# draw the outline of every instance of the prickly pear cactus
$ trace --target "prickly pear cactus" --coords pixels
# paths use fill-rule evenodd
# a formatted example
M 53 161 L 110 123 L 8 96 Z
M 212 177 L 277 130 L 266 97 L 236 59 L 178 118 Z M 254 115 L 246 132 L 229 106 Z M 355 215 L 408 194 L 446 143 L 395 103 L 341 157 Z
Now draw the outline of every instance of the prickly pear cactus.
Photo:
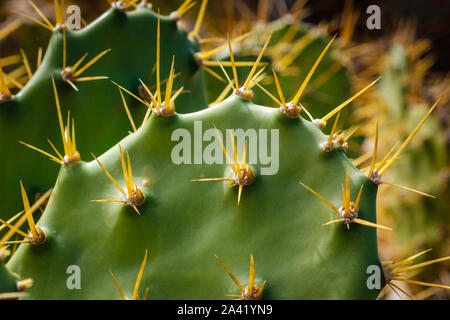
M 91 152 L 101 153 L 128 133 L 132 128 L 127 117 L 117 88 L 110 79 L 139 95 L 140 79 L 146 83 L 155 81 L 154 77 L 156 33 L 157 13 L 144 6 L 139 6 L 134 10 L 126 12 L 112 7 L 100 17 L 83 29 L 78 31 L 67 30 L 65 25 L 59 24 L 55 26 L 47 49 L 41 64 L 30 80 L 18 94 L 0 104 L 0 145 L 7 151 L 0 162 L 3 169 L 0 177 L 5 198 L 0 205 L 0 216 L 5 218 L 20 208 L 16 205 L 21 202 L 16 193 L 10 192 L 15 184 L 18 176 L 22 178 L 31 197 L 52 187 L 58 170 L 56 166 L 17 142 L 22 141 L 44 149 L 50 148 L 46 141 L 47 137 L 52 140 L 58 135 L 58 128 L 53 125 L 57 117 L 52 90 L 49 86 L 50 76 L 54 74 L 63 106 L 63 115 L 68 107 L 76 120 L 77 136 L 81 157 L 86 157 Z M 176 88 L 183 86 L 185 91 L 178 99 L 180 113 L 203 109 L 207 105 L 202 72 L 197 63 L 194 55 L 199 49 L 196 40 L 188 37 L 187 32 L 177 26 L 178 17 L 161 17 L 161 36 L 164 40 L 161 44 L 161 81 L 166 80 L 173 54 L 177 57 L 174 64 L 178 74 L 174 81 Z M 128 101 L 131 114 L 138 119 L 143 119 L 146 109 L 138 106 L 132 100 Z
M 379 184 L 393 184 L 385 180 L 384 174 L 399 157 L 436 107 L 437 102 L 421 118 L 401 145 L 377 162 L 379 124 L 375 126 L 375 142 L 368 170 L 360 170 L 347 158 L 348 140 L 355 129 L 338 130 L 351 101 L 370 90 L 378 78 L 350 97 L 337 88 L 347 83 L 334 79 L 333 60 L 323 65 L 334 39 L 321 38 L 318 53 L 306 55 L 309 62 L 304 64 L 294 49 L 292 62 L 301 71 L 295 75 L 277 68 L 274 55 L 286 34 L 310 44 L 311 30 L 281 19 L 273 25 L 254 27 L 272 31 L 259 45 L 260 51 L 247 54 L 243 43 L 239 57 L 250 60 L 249 69 L 238 72 L 233 51 L 238 40 L 233 39 L 215 49 L 199 52 L 197 40 L 207 1 L 201 1 L 197 23 L 190 34 L 178 28 L 179 17 L 195 5 L 188 0 L 167 18 L 152 11 L 147 1 L 112 1 L 112 9 L 81 32 L 66 31 L 58 17 L 50 46 L 40 68 L 19 94 L 4 104 L 5 123 L 25 144 L 23 152 L 33 153 L 26 146 L 47 156 L 60 166 L 56 184 L 32 204 L 26 191 L 36 179 L 40 184 L 46 172 L 33 172 L 44 161 L 32 156 L 15 159 L 14 168 L 29 166 L 14 175 L 14 187 L 22 176 L 16 205 L 23 210 L 7 221 L 2 218 L 0 228 L 10 229 L 0 240 L 1 251 L 14 246 L 14 253 L 0 269 L 0 297 L 38 299 L 222 299 L 229 295 L 239 299 L 375 299 L 382 293 L 380 284 L 395 289 L 400 282 L 450 289 L 446 285 L 427 283 L 410 278 L 418 268 L 450 259 L 446 257 L 412 265 L 412 261 L 428 252 L 424 251 L 397 262 L 380 262 L 377 232 L 392 232 L 391 228 L 378 224 L 376 203 Z M 211 75 L 209 58 L 228 48 L 228 53 L 221 63 L 232 67 L 232 76 L 223 70 L 229 89 L 207 109 L 201 67 Z M 315 82 L 316 71 L 332 84 L 328 93 L 335 101 L 322 100 L 324 111 L 308 85 Z M 51 143 L 54 155 L 38 148 L 48 129 L 51 137 L 62 137 L 63 152 Z M 86 79 L 80 80 L 85 42 L 96 54 Z M 32 98 L 44 109 L 55 115 L 44 121 L 30 122 L 42 113 L 26 105 Z M 133 120 L 133 114 L 140 113 L 144 120 L 128 134 L 118 132 L 121 125 Z M 272 62 L 272 83 L 265 83 L 264 62 Z M 69 114 L 67 124 L 62 120 L 68 109 L 77 118 L 78 138 Z M 26 119 L 14 123 L 6 117 L 18 116 L 19 111 L 28 113 Z M 111 112 L 111 105 L 121 109 L 121 119 Z M 110 38 L 101 32 L 107 25 L 113 31 Z M 108 45 L 122 39 L 116 48 Z M 265 97 L 254 95 L 260 89 Z

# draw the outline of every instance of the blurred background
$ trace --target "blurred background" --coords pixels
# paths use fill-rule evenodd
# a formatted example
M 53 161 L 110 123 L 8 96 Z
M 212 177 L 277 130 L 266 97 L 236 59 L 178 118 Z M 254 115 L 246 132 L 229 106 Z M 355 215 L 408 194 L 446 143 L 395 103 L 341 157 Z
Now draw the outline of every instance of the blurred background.
M 226 1 L 210 0 L 200 38 L 224 40 L 227 32 L 233 37 L 253 30 L 252 35 L 235 49 L 238 57 L 252 57 L 258 52 L 269 32 L 279 30 L 288 33 L 292 25 L 303 31 L 284 42 L 284 47 L 276 45 L 269 53 L 267 59 L 276 68 L 286 83 L 303 78 L 330 35 L 338 34 L 330 59 L 328 67 L 318 71 L 317 78 L 312 78 L 312 82 L 304 102 L 306 106 L 317 104 L 323 105 L 321 111 L 328 110 L 365 86 L 378 76 L 382 77 L 375 90 L 371 90 L 357 99 L 343 118 L 342 128 L 358 128 L 350 139 L 348 154 L 361 169 L 368 167 L 373 149 L 376 123 L 380 123 L 378 157 L 382 158 L 400 140 L 408 135 L 435 101 L 440 98 L 439 105 L 400 158 L 384 175 L 387 180 L 437 196 L 432 198 L 402 189 L 386 185 L 380 186 L 377 202 L 379 223 L 393 228 L 395 232 L 379 231 L 379 252 L 382 260 L 397 261 L 426 249 L 434 249 L 425 256 L 428 260 L 450 255 L 450 167 L 449 163 L 450 139 L 450 58 L 450 2 L 442 0 L 375 1 L 340 1 L 330 0 L 310 1 L 280 0 Z M 10 11 L 16 10 L 35 17 L 35 13 L 27 0 L 1 0 L 0 5 L 0 21 L 1 57 L 16 55 L 21 48 L 27 53 L 32 70 L 36 69 L 39 47 L 44 53 L 51 33 Z M 423 269 L 414 278 L 421 281 L 450 284 L 449 263 L 439 263 Z M 80 6 L 83 20 L 87 24 L 110 7 L 107 0 L 66 1 L 65 5 L 75 4 Z M 404 288 L 417 298 L 450 299 L 450 291 L 404 284 Z M 379 5 L 381 16 L 381 29 L 368 30 L 366 23 L 369 16 L 365 11 L 369 5 Z M 181 0 L 152 1 L 153 7 L 160 7 L 162 14 L 168 14 L 180 6 Z M 53 0 L 34 0 L 46 16 L 54 20 Z M 209 78 L 208 91 L 211 102 L 219 95 L 223 87 Z M 182 22 L 191 31 L 199 8 L 195 8 L 184 15 Z M 317 48 L 299 44 L 299 39 L 305 34 L 319 42 Z M 399 298 L 394 292 L 388 292 L 384 298 L 389 299 Z M 260 83 L 269 86 L 274 85 L 269 76 Z M 201 43 L 206 48 L 215 46 L 212 40 Z M 285 57 L 294 51 L 295 55 L 288 64 Z M 18 81 L 25 85 L 27 78 L 18 76 Z M 5 67 L 6 71 L 15 71 L 14 67 Z

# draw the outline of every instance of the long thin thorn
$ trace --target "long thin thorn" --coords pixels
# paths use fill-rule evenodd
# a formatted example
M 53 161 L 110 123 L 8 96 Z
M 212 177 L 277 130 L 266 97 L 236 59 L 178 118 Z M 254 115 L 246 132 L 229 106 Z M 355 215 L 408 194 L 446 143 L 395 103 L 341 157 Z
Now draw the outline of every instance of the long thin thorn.
M 13 225 L 12 225 L 8 222 L 0 218 L 0 223 L 4 224 L 6 226 L 11 230 L 12 230 L 16 233 L 26 238 L 29 236 L 24 232 L 17 228 Z
M 144 295 L 142 299 L 143 300 L 147 300 L 147 299 L 149 292 L 149 288 L 146 288 Z
M 21 211 L 8 220 L 7 223 L 11 224 L 19 218 L 24 212 L 24 210 Z M 0 231 L 2 231 L 5 227 L 6 229 L 6 225 L 2 225 L 4 226 L 0 226 Z
M 148 251 L 146 248 L 144 258 L 141 265 L 138 275 L 136 280 L 132 298 L 133 300 L 137 300 L 138 299 L 138 295 L 139 287 L 143 274 L 147 260 L 148 252 Z
M 413 131 L 397 151 L 392 157 L 379 172 L 381 176 L 391 165 L 392 165 L 401 153 L 407 146 L 409 143 L 417 133 L 418 131 L 426 120 L 437 105 L 439 101 L 439 100 L 435 102 L 435 103 L 426 114 Z
M 111 80 L 111 82 L 122 90 L 126 92 L 134 98 L 140 102 L 145 105 L 149 108 L 152 109 L 152 106 L 146 102 L 142 99 L 137 96 L 122 86 Z M 144 87 L 145 88 L 146 88 L 145 84 Z M 142 81 L 141 83 L 143 83 Z M 148 91 L 148 88 L 147 89 Z
M 77 86 L 70 80 L 65 80 L 74 90 L 78 92 L 79 90 Z
M 404 186 L 403 186 L 396 184 L 384 181 L 382 181 L 381 184 L 384 184 L 399 188 L 406 190 L 411 191 L 424 196 L 432 198 L 437 198 L 434 196 L 421 191 L 411 188 Z
M 254 259 L 252 254 L 250 254 L 250 267 L 249 276 L 248 289 L 248 293 L 252 294 L 251 293 L 253 289 L 255 280 L 255 272 L 254 263 Z
M 248 76 L 247 79 L 243 85 L 244 89 L 248 89 L 252 78 L 255 72 L 266 49 L 270 41 L 272 34 L 270 34 L 263 47 Z
M 110 273 L 114 281 L 120 296 L 122 300 L 126 300 L 125 296 L 121 288 L 120 287 L 116 278 L 111 270 L 109 270 Z
M 172 59 L 171 70 L 170 68 L 169 79 L 166 87 L 165 96 L 165 107 L 169 109 L 170 107 L 170 100 L 172 92 L 173 83 L 174 67 L 174 62 L 175 56 L 173 56 Z
M 265 279 L 259 288 L 258 291 L 258 292 L 256 296 L 259 296 L 259 298 L 262 294 L 262 292 L 265 286 L 267 281 Z
M 345 189 L 346 207 L 346 212 L 349 212 L 350 208 L 350 181 L 348 172 L 348 168 L 346 168 L 345 183 Z
M 406 295 L 406 296 L 412 300 L 414 300 L 414 297 L 413 297 L 408 293 L 404 290 L 398 286 L 391 282 L 390 281 L 389 285 L 394 292 L 401 298 L 401 296 L 397 293 L 395 289 L 399 290 L 401 292 Z
M 201 179 L 196 179 L 190 180 L 194 182 L 198 182 L 215 181 L 234 181 L 234 179 L 230 178 L 205 178 Z
M 354 95 L 350 98 L 345 101 L 330 112 L 325 116 L 321 119 L 324 121 L 328 121 L 331 117 L 342 109 L 349 104 L 363 93 L 379 81 L 380 77 L 379 77 L 367 86 Z
M 333 137 L 335 133 L 338 121 L 339 121 L 340 113 L 340 111 L 339 111 L 333 124 L 332 130 L 331 130 L 327 144 L 329 147 L 333 146 Z
M 183 3 L 176 11 L 179 18 L 188 11 L 194 6 L 195 6 L 196 2 L 192 2 L 192 0 L 187 0 L 183 2 Z
M 251 81 L 253 84 L 250 85 L 250 88 L 252 88 L 254 83 L 255 84 L 258 83 L 264 79 L 264 75 L 262 75 L 266 67 L 262 67 L 258 72 L 256 72 Z
M 229 83 L 220 94 L 216 99 L 215 101 L 209 104 L 209 107 L 211 107 L 223 101 L 229 93 L 232 88 L 233 88 L 232 83 Z
M 342 134 L 343 136 L 345 141 L 349 141 L 348 140 L 359 128 L 359 126 L 356 126 L 350 129 L 348 129 Z
M 439 288 L 435 288 L 431 287 L 429 288 L 428 288 L 419 292 L 420 293 L 415 294 L 413 298 L 416 300 L 425 300 L 432 296 L 438 292 L 439 292 Z
M 23 89 L 24 86 L 19 82 L 9 75 L 8 74 L 4 74 L 4 76 L 6 79 L 7 80 L 15 86 L 20 89 Z
M 19 28 L 22 24 L 22 23 L 19 18 L 18 20 L 17 18 L 10 23 L 4 27 L 0 30 L 0 40 L 4 39 L 10 34 Z
M 124 179 L 126 182 L 126 183 L 128 194 L 128 195 L 132 194 L 130 192 L 130 189 L 128 183 L 128 171 L 124 156 L 123 151 L 119 142 L 119 151 L 121 163 L 123 173 L 124 177 Z
M 237 73 L 234 56 L 233 52 L 229 35 L 227 33 L 227 38 L 229 51 L 230 55 L 232 70 L 235 83 L 235 88 L 238 89 L 239 87 L 239 82 L 238 78 Z
M 44 203 L 50 196 L 52 192 L 52 189 L 50 189 L 42 196 L 32 205 L 30 211 L 32 215 L 37 209 L 41 207 Z M 0 243 L 4 243 L 10 239 L 15 234 L 14 231 L 10 230 L 4 235 L 0 241 Z M 16 228 L 20 228 L 27 220 L 27 215 L 23 215 L 17 222 L 15 225 Z
M 39 25 L 52 32 L 53 32 L 53 28 L 50 28 L 47 24 L 43 23 L 40 21 L 32 17 L 22 13 L 15 10 L 10 10 L 13 12 L 18 15 L 23 17 Z
M 185 87 L 180 87 L 182 88 L 179 88 L 171 98 L 170 101 L 172 103 L 174 103 L 178 96 L 183 92 L 184 88 Z
M 35 225 L 30 208 L 30 206 L 27 195 L 23 186 L 22 181 L 20 181 L 20 185 L 21 189 L 22 197 L 24 208 L 25 214 L 27 218 L 30 230 L 33 237 L 33 239 L 38 239 L 38 236 Z
M 54 6 L 56 22 L 57 24 L 61 24 L 62 22 L 60 18 L 61 18 L 61 7 L 59 3 L 58 4 L 58 0 L 54 0 Z
M 241 165 L 242 163 L 242 167 L 245 168 L 246 164 L 247 149 L 248 143 L 247 145 L 247 141 L 245 141 L 245 146 L 243 155 Z
M 344 187 L 345 186 L 341 184 L 342 198 L 342 206 L 344 209 L 344 211 L 347 215 L 348 211 L 348 205 L 349 203 L 347 201 L 346 192 Z
M 395 280 L 409 283 L 414 284 L 431 287 L 441 288 L 450 290 L 450 286 L 436 284 L 424 282 L 419 281 L 415 280 L 405 279 L 401 279 L 394 277 L 393 280 Z
M 134 132 L 138 131 L 137 130 L 134 121 L 127 104 L 121 89 L 119 87 L 119 93 L 120 93 L 123 104 L 128 118 L 130 122 Z
M 76 71 L 80 65 L 85 59 L 87 57 L 88 53 L 86 53 L 72 66 L 71 70 L 72 72 L 76 72 Z
M 220 142 L 224 153 L 234 172 L 235 171 L 236 173 L 237 169 L 235 166 L 233 161 L 227 151 L 223 142 L 220 134 L 218 130 L 214 124 L 215 131 L 216 129 L 216 134 Z
M 42 52 L 42 47 L 39 47 L 38 51 L 37 60 L 37 68 L 39 68 L 41 64 L 42 60 L 43 50 Z
M 4 244 L 8 245 L 9 244 L 28 244 L 32 243 L 28 240 L 17 240 L 13 241 L 8 241 L 2 242 L 2 246 Z
M 0 293 L 0 300 L 14 299 L 18 299 L 24 297 L 26 297 L 26 293 L 24 292 L 7 292 L 5 293 Z
M 432 250 L 431 248 L 426 250 L 425 250 L 413 255 L 398 262 L 393 264 L 390 264 L 389 267 L 392 270 L 398 267 L 406 264 L 414 260 L 420 256 Z
M 211 57 L 222 50 L 228 46 L 228 44 L 227 42 L 215 48 L 205 52 L 201 52 L 197 54 L 198 56 L 201 60 L 205 60 Z M 232 40 L 231 41 L 232 44 L 243 40 L 248 37 L 250 33 L 246 33 Z
M 66 143 L 64 137 L 64 129 L 61 111 L 59 97 L 58 98 L 58 93 L 56 87 L 55 81 L 53 75 L 51 76 L 53 89 L 55 100 L 57 111 L 60 128 L 61 136 L 64 148 L 66 145 Z
M 182 12 L 185 7 L 186 7 L 190 4 L 192 0 L 185 0 L 176 11 L 176 12 L 180 12 L 180 11 Z
M 51 154 L 44 151 L 43 150 L 26 143 L 21 141 L 18 142 L 24 145 L 29 148 L 39 152 L 49 157 L 59 163 L 65 159 L 62 158 L 58 159 L 58 158 Z
M 240 167 L 237 156 L 237 150 L 234 137 L 231 130 L 229 132 L 228 130 L 232 143 L 233 152 L 234 158 L 234 163 L 236 167 L 235 173 L 236 171 L 240 179 L 241 177 L 242 179 L 242 174 L 240 168 Z
M 238 197 L 237 204 L 239 205 L 240 203 L 242 192 L 244 186 L 241 184 L 239 184 L 238 191 Z
M 391 228 L 380 225 L 364 220 L 357 218 L 356 218 L 352 221 L 354 222 L 363 225 L 380 229 L 389 230 L 387 231 L 392 231 L 392 229 Z
M 361 198 L 362 192 L 364 185 L 361 185 L 359 192 L 357 196 L 357 198 L 355 202 L 355 206 L 356 210 L 358 210 L 359 204 Z
M 335 219 L 333 220 L 332 220 L 323 224 L 322 225 L 322 226 L 326 226 L 331 224 L 343 222 L 342 221 L 341 219 Z
M 209 74 L 218 80 L 222 82 L 226 82 L 227 81 L 218 74 L 210 68 L 205 65 L 202 66 L 202 67 L 204 71 L 208 72 Z
M 98 80 L 102 80 L 110 78 L 107 76 L 90 76 L 88 77 L 80 77 L 75 79 L 76 82 L 84 82 Z
M 91 153 L 91 154 L 100 166 L 109 179 L 116 187 L 122 194 L 125 198 L 127 196 L 126 192 L 123 189 L 111 175 L 108 171 L 95 156 L 95 155 Z
M 246 292 L 245 291 L 245 289 L 240 283 L 237 279 L 231 272 L 217 255 L 215 255 L 216 258 L 221 265 L 233 281 L 239 288 L 242 293 Z
M 23 62 L 25 66 L 27 74 L 29 79 L 31 79 L 32 75 L 32 72 L 29 63 L 28 59 L 23 49 L 20 49 L 20 52 L 23 58 Z
M 374 150 L 373 152 L 371 164 L 369 172 L 370 174 L 373 173 L 373 172 L 375 168 L 377 154 L 378 146 L 378 139 L 379 125 L 377 120 L 376 127 L 375 142 L 374 146 Z
M 258 83 L 256 82 L 254 82 L 258 88 L 259 88 L 270 98 L 274 101 L 277 105 L 278 106 L 282 105 L 282 102 L 280 101 L 266 89 Z
M 86 70 L 100 59 L 106 54 L 111 51 L 111 49 L 107 49 L 100 53 L 92 59 L 81 68 L 73 74 L 76 77 L 80 75 Z
M 104 203 L 108 202 L 119 203 L 127 203 L 123 200 L 113 199 L 99 199 L 97 200 L 91 200 L 91 202 Z
M 273 71 L 274 79 L 275 81 L 278 94 L 281 101 L 281 104 L 286 111 L 287 108 L 285 100 L 280 84 L 278 77 L 275 71 L 276 70 L 271 70 Z
M 342 68 L 343 68 L 343 64 L 339 61 L 335 61 L 326 71 L 320 74 L 311 82 L 311 86 L 312 86 L 317 89 L 318 89 L 325 83 Z
M 221 61 L 221 64 L 225 67 L 232 67 L 233 64 L 233 62 L 236 67 L 251 67 L 256 63 L 253 61 L 233 61 L 235 62 L 229 61 Z M 215 61 L 204 61 L 203 64 L 203 66 L 218 66 L 218 63 Z M 257 65 L 260 66 L 265 66 L 269 64 L 266 62 L 261 62 Z
M 311 35 L 307 33 L 300 38 L 295 41 L 291 47 L 290 51 L 280 59 L 278 63 L 282 69 L 285 69 L 289 67 L 299 55 L 305 47 L 309 45 L 314 39 Z
M 323 57 L 333 42 L 336 37 L 336 35 L 334 35 L 334 36 L 330 41 L 316 60 L 313 66 L 308 73 L 293 99 L 292 102 L 294 106 L 297 105 L 305 88 L 317 67 L 321 61 Z
M 321 200 L 338 214 L 339 214 L 339 210 L 326 199 L 318 193 L 306 185 L 299 181 L 300 184 L 309 191 Z
M 311 114 L 305 107 L 306 106 L 302 106 L 302 109 L 307 115 L 310 120 L 310 121 L 314 121 L 314 119 Z
M 375 170 L 379 171 L 382 166 L 386 163 L 392 154 L 398 146 L 403 138 L 402 136 L 400 139 L 400 140 L 395 143 L 395 144 L 389 151 L 381 161 L 376 165 Z
M 156 56 L 157 54 L 156 61 L 156 68 L 157 86 L 157 96 L 158 106 L 161 105 L 161 99 L 160 80 L 160 11 L 158 7 L 158 11 L 157 30 L 157 51 Z
M 195 38 L 199 34 L 203 21 L 205 14 L 208 1 L 209 0 L 202 0 L 202 1 L 199 13 L 193 30 L 189 35 L 190 38 Z
M 131 163 L 130 158 L 128 151 L 127 152 L 127 156 L 128 172 L 127 187 L 128 185 L 129 194 L 132 194 L 133 190 L 134 192 L 135 187 L 133 179 Z
M 226 78 L 229 84 L 234 90 L 236 89 L 228 74 L 222 65 L 219 61 L 216 62 L 218 62 L 220 67 Z
M 393 270 L 392 273 L 395 274 L 412 270 L 420 268 L 433 264 L 438 263 L 444 261 L 450 260 L 450 256 L 446 256 L 448 257 L 445 257 L 428 261 L 411 266 L 397 269 Z
M 219 37 L 213 37 L 209 38 L 203 38 L 198 40 L 199 44 L 206 44 L 218 42 L 223 42 L 224 40 L 223 38 Z
M 147 86 L 145 85 L 141 79 L 139 79 L 139 80 L 141 84 L 144 88 L 149 96 L 152 102 L 154 107 L 158 110 L 158 112 L 160 111 L 158 106 L 159 106 L 158 102 L 157 102 L 156 98 L 151 92 Z M 146 105 L 150 108 L 153 109 L 152 105 L 145 102 L 143 102 Z M 141 102 L 143 101 L 142 99 L 138 98 Z M 133 95 L 133 96 L 137 98 L 137 97 Z
M 66 35 L 66 31 L 67 30 L 63 29 L 63 70 L 67 69 L 66 68 L 67 60 L 67 52 Z

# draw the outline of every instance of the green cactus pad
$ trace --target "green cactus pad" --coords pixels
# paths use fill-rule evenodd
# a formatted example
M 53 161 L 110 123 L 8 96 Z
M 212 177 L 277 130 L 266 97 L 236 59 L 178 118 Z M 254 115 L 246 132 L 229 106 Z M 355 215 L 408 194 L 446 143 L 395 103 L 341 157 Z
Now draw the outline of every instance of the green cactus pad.
M 102 80 L 75 83 L 79 89 L 79 93 L 61 79 L 61 72 L 63 56 L 62 31 L 55 31 L 52 36 L 41 66 L 24 88 L 11 100 L 0 105 L 0 145 L 4 151 L 1 160 L 2 200 L 0 206 L 0 216 L 6 218 L 19 209 L 20 201 L 14 187 L 20 177 L 23 181 L 32 200 L 35 193 L 48 190 L 54 183 L 58 169 L 57 165 L 49 162 L 39 154 L 19 144 L 18 140 L 23 141 L 46 150 L 51 150 L 45 139 L 50 138 L 59 147 L 60 140 L 54 99 L 50 84 L 50 74 L 54 75 L 56 79 L 64 116 L 69 108 L 77 126 L 77 136 L 81 157 L 88 157 L 89 152 L 102 153 L 127 134 L 131 127 L 126 116 L 118 90 L 109 80 Z M 85 63 L 104 50 L 112 49 L 81 76 L 105 76 L 138 94 L 139 77 L 145 82 L 151 74 L 156 58 L 156 36 L 157 14 L 146 8 L 141 8 L 128 12 L 111 9 L 81 31 L 67 31 L 67 65 L 71 66 L 87 52 L 88 56 Z M 186 93 L 181 95 L 177 101 L 177 109 L 182 113 L 201 109 L 207 105 L 203 81 L 203 71 L 199 68 L 193 54 L 198 51 L 198 43 L 188 38 L 186 31 L 178 27 L 176 21 L 168 17 L 161 17 L 161 80 L 168 76 L 173 55 L 176 55 L 175 64 L 176 72 L 182 73 L 175 79 L 175 89 L 184 86 Z M 128 103 L 136 122 L 141 121 L 147 109 L 132 99 Z M 155 74 L 150 82 L 152 86 L 155 82 Z
M 371 265 L 380 266 L 377 250 L 376 229 L 352 223 L 349 230 L 341 223 L 325 226 L 321 225 L 333 219 L 333 211 L 300 185 L 299 181 L 307 184 L 339 208 L 341 204 L 341 188 L 348 168 L 351 187 L 351 199 L 355 199 L 360 186 L 364 185 L 358 217 L 372 222 L 376 221 L 376 186 L 351 164 L 343 151 L 324 152 L 321 144 L 328 139 L 316 125 L 303 119 L 290 119 L 276 109 L 260 106 L 234 95 L 217 105 L 196 113 L 163 117 L 152 116 L 143 127 L 119 142 L 123 150 L 129 152 L 135 183 L 145 195 L 145 202 L 139 208 L 140 216 L 131 208 L 118 203 L 95 203 L 90 200 L 120 198 L 121 194 L 109 180 L 96 161 L 73 163 L 62 167 L 55 188 L 45 211 L 37 225 L 47 233 L 47 241 L 39 246 L 21 245 L 7 266 L 22 277 L 33 277 L 34 285 L 27 292 L 30 299 L 120 299 L 119 294 L 109 273 L 113 271 L 127 297 L 131 297 L 134 283 L 145 249 L 149 249 L 148 262 L 141 284 L 141 294 L 148 286 L 150 299 L 225 299 L 227 294 L 240 294 L 239 290 L 215 258 L 215 253 L 245 286 L 248 275 L 249 255 L 254 254 L 257 285 L 267 280 L 262 299 L 374 299 L 380 291 L 367 288 L 367 268 Z M 174 164 L 171 155 L 179 141 L 170 139 L 177 129 L 192 136 L 191 153 L 194 162 L 197 145 L 193 145 L 195 135 L 215 127 L 225 135 L 225 129 L 268 129 L 268 142 L 279 133 L 279 171 L 273 175 L 262 175 L 263 163 L 252 164 L 256 179 L 243 189 L 241 202 L 237 204 L 238 188 L 229 182 L 192 182 L 199 178 L 229 177 L 229 164 Z M 118 146 L 116 145 L 98 158 L 120 185 L 124 184 Z M 66 270 L 69 265 L 78 265 L 81 271 L 81 290 L 69 290 L 66 285 L 67 275 Z M 202 142 L 204 148 L 212 142 Z M 277 152 L 274 146 L 268 152 Z

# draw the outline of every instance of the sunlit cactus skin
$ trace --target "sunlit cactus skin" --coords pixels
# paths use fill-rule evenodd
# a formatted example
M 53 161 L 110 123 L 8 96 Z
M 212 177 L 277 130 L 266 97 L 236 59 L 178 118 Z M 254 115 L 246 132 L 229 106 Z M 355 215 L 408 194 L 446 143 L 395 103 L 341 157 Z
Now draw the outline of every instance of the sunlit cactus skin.
M 375 223 L 375 208 L 376 186 L 352 165 L 341 150 L 324 154 L 320 143 L 327 139 L 317 126 L 303 119 L 289 119 L 278 110 L 257 105 L 234 95 L 217 106 L 191 115 L 176 114 L 168 118 L 152 116 L 146 125 L 120 142 L 121 147 L 129 153 L 132 163 L 134 180 L 145 196 L 145 201 L 139 208 L 140 216 L 132 208 L 116 203 L 94 203 L 90 201 L 120 194 L 95 161 L 74 163 L 62 168 L 51 199 L 38 225 L 48 233 L 48 241 L 40 247 L 21 245 L 7 266 L 22 276 L 34 278 L 36 283 L 27 292 L 30 298 L 94 299 L 115 299 L 120 297 L 107 270 L 112 270 L 121 281 L 125 294 L 131 296 L 131 287 L 124 287 L 123 283 L 133 283 L 136 273 L 129 265 L 138 265 L 145 248 L 149 249 L 148 267 L 144 273 L 142 287 L 149 287 L 152 299 L 181 299 L 185 298 L 222 299 L 228 294 L 239 293 L 214 257 L 217 253 L 242 280 L 248 272 L 248 255 L 254 254 L 257 281 L 268 280 L 263 293 L 265 299 L 304 299 L 323 298 L 336 299 L 375 298 L 379 290 L 369 290 L 366 285 L 367 265 L 380 265 L 377 254 L 376 229 L 352 223 L 348 231 L 345 225 L 321 226 L 333 217 L 331 210 L 298 184 L 300 180 L 310 185 L 339 207 L 341 192 L 340 184 L 344 182 L 345 168 L 349 168 L 353 199 L 360 185 L 364 184 L 359 217 Z M 257 175 L 252 184 L 244 188 L 240 205 L 236 203 L 237 189 L 228 182 L 192 182 L 199 177 L 221 177 L 228 174 L 230 165 L 174 165 L 171 159 L 171 150 L 177 142 L 171 141 L 171 133 L 178 128 L 185 128 L 193 135 L 194 121 L 202 121 L 203 130 L 215 127 L 225 133 L 225 128 L 244 128 L 279 129 L 281 166 L 277 175 Z M 118 145 L 97 158 L 120 183 L 121 169 Z M 65 287 L 66 269 L 69 264 L 80 265 L 83 278 L 83 290 L 69 290 Z M 46 261 L 52 261 L 54 272 L 44 272 Z M 179 283 L 189 283 L 182 291 Z M 98 259 L 99 252 L 109 260 Z M 330 287 L 346 288 L 330 291 Z M 346 269 L 345 278 L 339 271 Z M 259 165 L 252 165 L 257 173 Z

